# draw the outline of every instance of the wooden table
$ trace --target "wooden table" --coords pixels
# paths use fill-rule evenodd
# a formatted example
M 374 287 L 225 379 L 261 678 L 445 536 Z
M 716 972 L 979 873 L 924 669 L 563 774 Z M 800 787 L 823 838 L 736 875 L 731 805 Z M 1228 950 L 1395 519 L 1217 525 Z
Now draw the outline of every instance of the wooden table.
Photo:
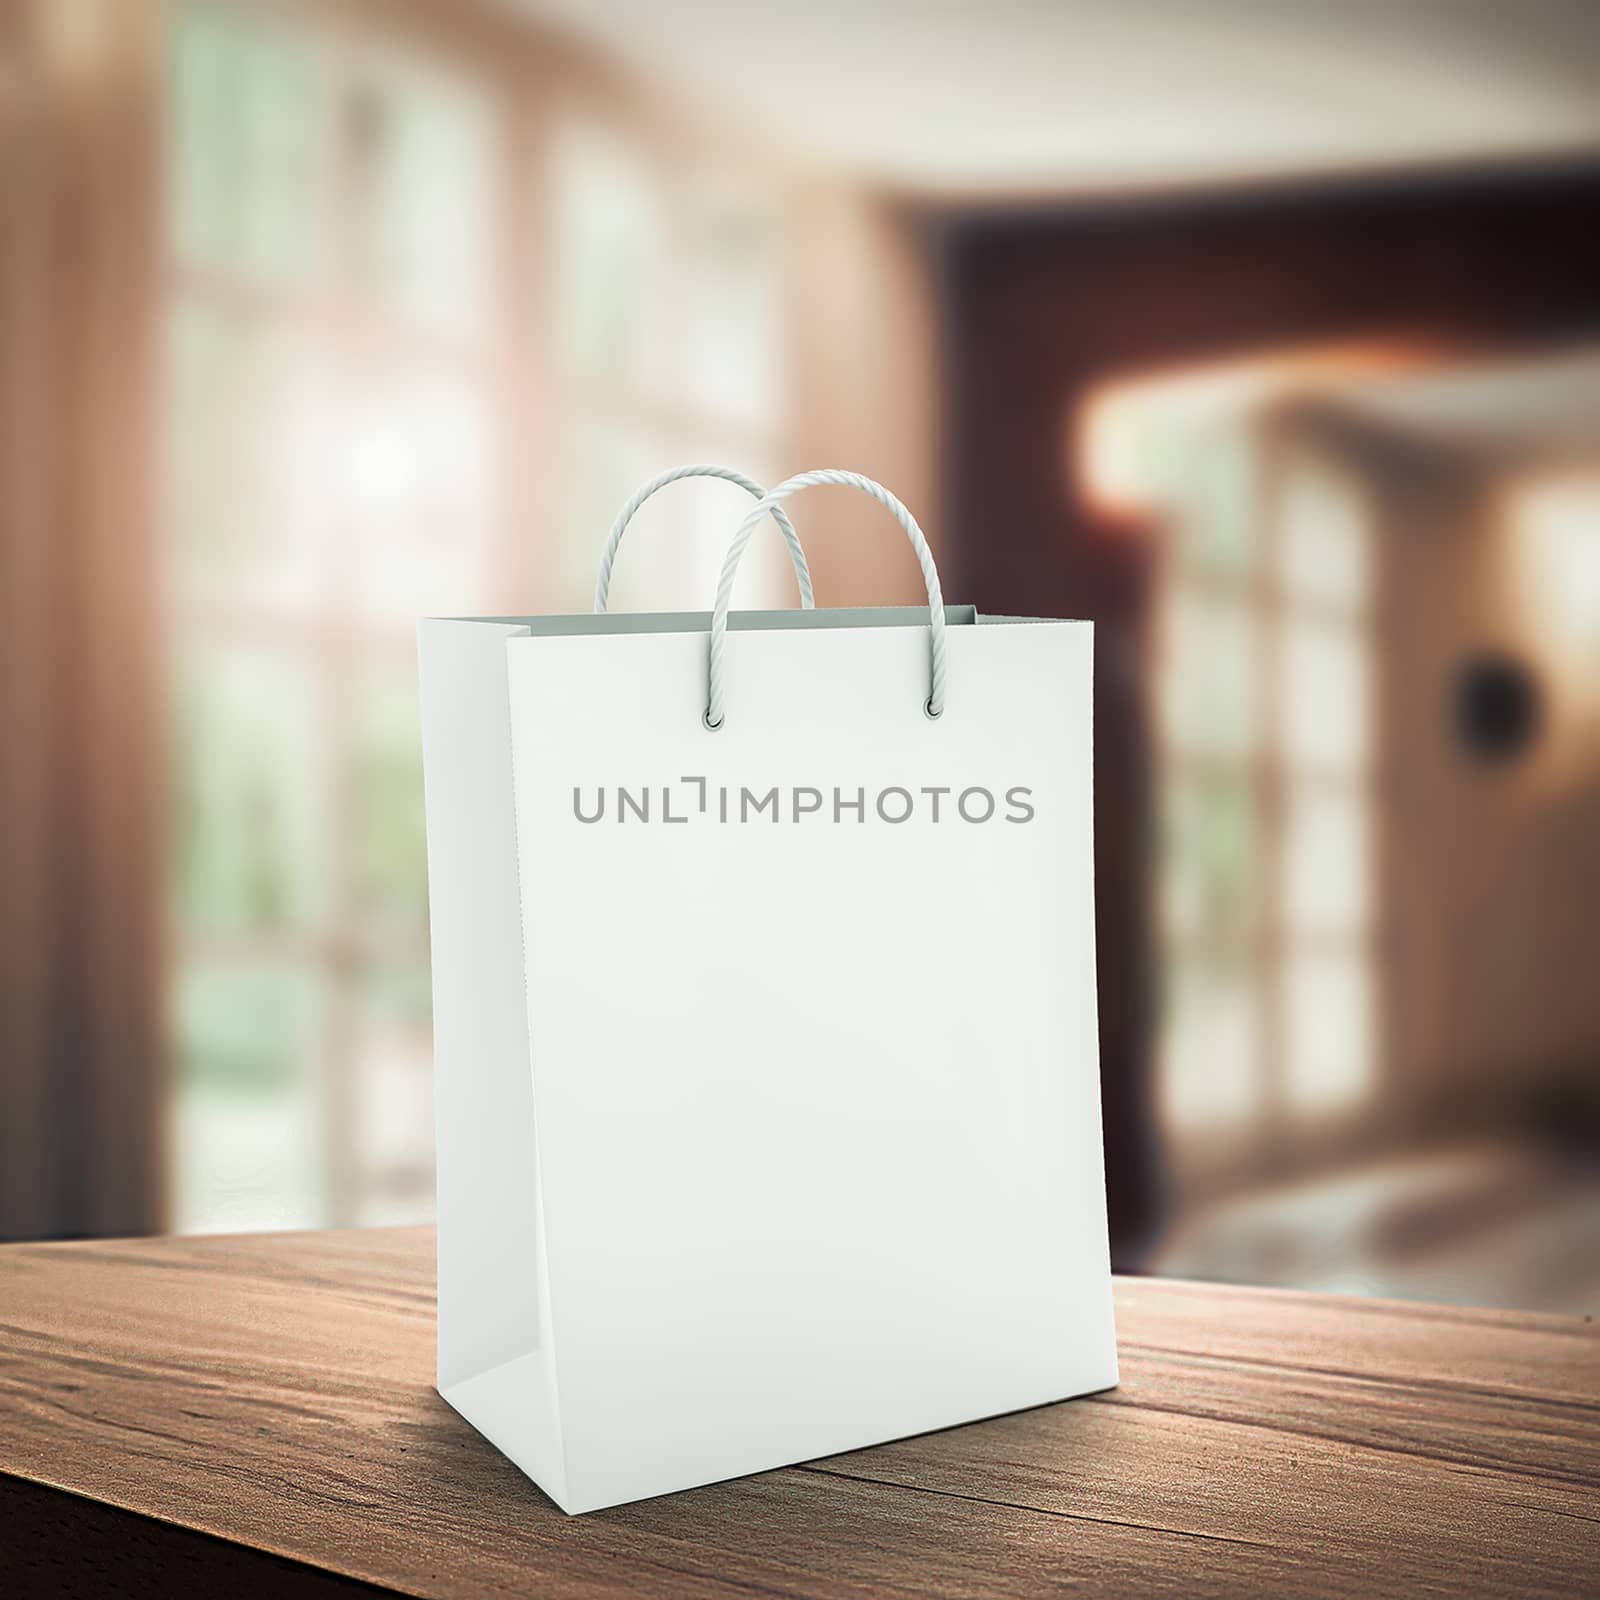
M 1116 1291 L 1124 1383 L 1116 1392 L 568 1520 L 433 1393 L 433 1239 L 426 1229 L 373 1232 L 27 1245 L 0 1249 L 0 1593 L 372 1593 L 371 1585 L 420 1595 L 667 1596 L 1034 1596 L 1079 1589 L 1107 1592 L 1600 1594 L 1600 1333 L 1591 1321 L 1135 1280 Z

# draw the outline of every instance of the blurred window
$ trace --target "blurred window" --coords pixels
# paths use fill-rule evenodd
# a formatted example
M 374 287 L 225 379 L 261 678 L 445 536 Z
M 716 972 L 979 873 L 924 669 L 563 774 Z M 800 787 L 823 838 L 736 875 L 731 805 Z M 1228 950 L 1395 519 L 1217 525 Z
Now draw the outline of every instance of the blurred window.
M 469 77 L 260 11 L 195 3 L 175 13 L 169 132 L 169 294 L 166 320 L 168 587 L 172 614 L 173 912 L 176 922 L 176 1224 L 184 1228 L 362 1222 L 426 1214 L 430 1207 L 426 905 L 412 624 L 418 610 L 484 606 L 491 598 L 494 489 L 492 202 L 501 156 L 495 101 Z
M 670 466 L 692 461 L 727 461 L 769 484 L 777 479 L 783 436 L 781 228 L 778 210 L 767 191 L 735 177 L 719 178 L 578 117 L 561 128 L 551 150 L 549 187 L 558 357 L 552 377 L 563 434 L 559 547 L 566 557 L 552 575 L 554 609 L 586 609 L 593 595 L 597 528 L 607 529 L 618 507 L 642 480 Z M 709 609 L 724 549 L 744 503 L 740 491 L 724 483 L 690 481 L 675 485 L 639 516 L 647 535 L 631 540 L 615 572 L 610 601 L 614 610 Z M 754 540 L 740 569 L 735 603 L 751 607 L 787 604 L 793 585 L 781 540 Z
M 1276 900 L 1268 913 L 1274 941 L 1273 998 L 1281 1045 L 1280 1103 L 1291 1117 L 1345 1111 L 1365 1103 L 1376 1085 L 1374 950 L 1371 905 L 1374 770 L 1369 605 L 1373 537 L 1367 506 L 1356 484 L 1328 462 L 1290 448 L 1282 454 L 1263 512 L 1269 544 L 1277 555 L 1263 601 L 1277 638 L 1276 747 L 1267 780 L 1278 825 L 1272 869 Z
M 169 84 L 164 508 L 169 608 L 176 1225 L 187 1230 L 422 1219 L 432 1211 L 431 1059 L 426 878 L 414 642 L 417 614 L 589 607 L 597 555 L 617 506 L 644 475 L 689 458 L 728 459 L 760 474 L 780 455 L 780 235 L 770 195 L 719 180 L 576 110 L 522 115 L 542 86 L 522 87 L 475 45 L 401 47 L 398 25 L 359 22 L 341 8 L 279 10 L 194 0 L 173 9 Z M 665 496 L 617 569 L 616 603 L 706 607 L 741 495 L 718 484 Z M 789 582 L 780 541 L 757 541 L 740 582 L 741 604 Z M 507 449 L 533 416 L 549 436 Z M 528 242 L 541 269 L 511 281 Z
M 1143 452 L 1150 500 L 1162 508 L 1170 539 L 1161 596 L 1157 708 L 1162 777 L 1161 922 L 1166 956 L 1162 1082 L 1167 1115 L 1179 1131 L 1241 1134 L 1358 1108 L 1375 1082 L 1371 872 L 1372 739 L 1368 613 L 1372 551 L 1366 508 L 1356 487 L 1320 458 L 1280 447 L 1239 419 L 1173 426 L 1155 405 Z

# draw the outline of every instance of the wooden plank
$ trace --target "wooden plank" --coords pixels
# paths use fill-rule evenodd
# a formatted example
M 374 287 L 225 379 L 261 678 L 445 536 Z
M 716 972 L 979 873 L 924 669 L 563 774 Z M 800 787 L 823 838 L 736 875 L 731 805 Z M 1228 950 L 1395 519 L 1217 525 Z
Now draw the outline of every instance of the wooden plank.
M 363 1600 L 391 1592 L 332 1573 L 16 1478 L 0 1476 L 0 1587 L 7 1595 L 116 1595 L 121 1600 L 168 1600 L 175 1595 L 244 1594 L 255 1600 Z
M 1141 1348 L 1176 1350 L 1246 1363 L 1264 1362 L 1349 1375 L 1485 1388 L 1499 1393 L 1574 1397 L 1592 1403 L 1600 1396 L 1600 1333 L 1591 1319 L 1292 1292 L 1144 1279 L 1122 1281 L 1117 1305 Z
M 432 1234 L 422 1229 L 380 1232 L 18 1246 L 0 1251 L 0 1472 L 349 1578 L 428 1596 L 535 1591 L 550 1594 L 1013 1595 L 1092 1589 L 1364 1594 L 1401 1589 L 1572 1595 L 1595 1592 L 1600 1573 L 1600 1333 L 1587 1321 L 1138 1281 L 1118 1285 L 1123 1385 L 1114 1393 L 570 1520 L 432 1394 Z

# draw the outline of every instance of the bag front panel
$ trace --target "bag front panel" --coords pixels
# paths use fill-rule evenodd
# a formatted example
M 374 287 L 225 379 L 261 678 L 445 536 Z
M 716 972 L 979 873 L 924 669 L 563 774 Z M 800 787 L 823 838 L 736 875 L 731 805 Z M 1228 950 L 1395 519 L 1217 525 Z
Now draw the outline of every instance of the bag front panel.
M 729 638 L 727 720 L 717 733 L 703 728 L 706 638 L 692 634 L 514 639 L 507 646 L 536 1129 L 567 1466 L 575 1497 L 604 1504 L 1033 1404 L 1114 1383 L 1095 1027 L 1091 805 L 1091 629 L 1082 623 L 952 628 L 947 712 L 926 718 L 927 636 L 914 628 L 732 634 Z

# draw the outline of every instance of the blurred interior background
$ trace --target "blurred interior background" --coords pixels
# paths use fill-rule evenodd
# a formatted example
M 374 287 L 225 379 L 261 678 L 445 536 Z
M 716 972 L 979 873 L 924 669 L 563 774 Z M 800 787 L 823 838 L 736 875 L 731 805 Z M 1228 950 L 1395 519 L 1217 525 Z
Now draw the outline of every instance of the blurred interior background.
M 569 0 L 17 0 L 0 16 L 0 995 L 0 1237 L 365 1224 L 426 1218 L 432 1208 L 427 914 L 413 634 L 417 614 L 587 609 L 598 552 L 619 502 L 650 472 L 690 459 L 726 460 L 767 481 L 816 465 L 852 466 L 890 484 L 924 518 L 952 598 L 998 612 L 1092 617 L 1097 625 L 1097 889 L 1109 1173 L 1117 1264 L 1136 1270 L 1592 1313 L 1600 1300 L 1600 114 L 1600 10 L 1583 0 L 1379 4 L 680 4 L 611 9 Z M 682 485 L 653 503 L 619 564 L 614 604 L 705 609 L 742 497 L 726 485 Z M 823 604 L 918 601 L 915 562 L 872 507 L 830 490 L 795 506 Z M 739 604 L 793 603 L 780 543 L 742 576 Z

